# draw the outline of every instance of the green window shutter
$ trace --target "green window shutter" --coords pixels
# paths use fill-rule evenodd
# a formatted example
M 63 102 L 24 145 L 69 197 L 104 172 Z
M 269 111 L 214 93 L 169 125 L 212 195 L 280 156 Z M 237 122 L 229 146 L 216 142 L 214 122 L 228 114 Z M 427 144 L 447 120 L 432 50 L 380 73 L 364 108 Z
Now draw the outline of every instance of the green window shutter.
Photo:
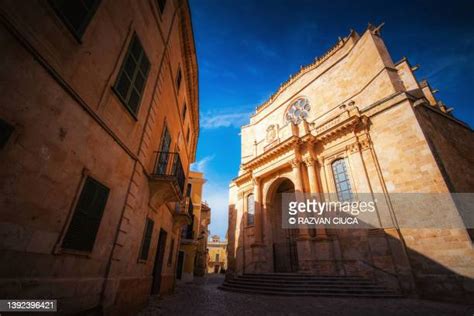
M 80 40 L 97 9 L 101 1 L 102 0 L 49 0 L 49 2 L 63 22 L 78 40 Z
M 116 82 L 114 88 L 120 99 L 131 113 L 136 117 L 149 71 L 150 63 L 145 53 L 141 43 L 137 35 L 134 34 L 131 41 Z
M 147 217 L 146 222 L 144 234 L 143 241 L 140 253 L 140 259 L 143 260 L 147 260 L 150 247 L 154 224 L 154 221 L 148 218 Z
M 109 189 L 97 181 L 90 177 L 87 177 L 70 223 L 62 243 L 62 248 L 89 252 L 92 251 L 100 224 L 107 200 L 108 199 Z

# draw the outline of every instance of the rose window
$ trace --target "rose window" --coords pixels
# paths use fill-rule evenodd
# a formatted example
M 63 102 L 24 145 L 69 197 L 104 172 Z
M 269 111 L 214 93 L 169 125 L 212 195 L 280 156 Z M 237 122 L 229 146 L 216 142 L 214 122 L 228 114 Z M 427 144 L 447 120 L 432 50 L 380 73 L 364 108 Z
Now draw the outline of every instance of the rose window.
M 309 114 L 310 108 L 310 106 L 307 99 L 303 98 L 300 98 L 293 103 L 288 110 L 286 116 L 287 121 L 292 122 L 292 123 L 297 125 L 307 118 Z

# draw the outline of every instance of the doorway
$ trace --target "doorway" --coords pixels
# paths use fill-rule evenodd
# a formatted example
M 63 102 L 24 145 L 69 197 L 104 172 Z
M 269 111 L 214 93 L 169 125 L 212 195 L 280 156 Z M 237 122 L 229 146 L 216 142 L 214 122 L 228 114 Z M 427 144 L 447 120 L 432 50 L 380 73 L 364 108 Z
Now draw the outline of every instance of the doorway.
M 176 278 L 179 280 L 181 280 L 182 276 L 184 261 L 184 259 L 185 255 L 183 251 L 179 251 L 178 255 L 177 270 Z
M 280 182 L 276 183 L 277 187 L 273 192 L 272 203 L 272 213 L 271 217 L 272 221 L 273 256 L 274 272 L 285 273 L 298 271 L 298 258 L 296 240 L 298 233 L 298 229 L 286 229 L 282 228 L 282 202 L 283 194 L 294 193 L 295 191 L 293 183 L 289 179 L 285 178 Z
M 151 294 L 159 294 L 161 286 L 162 276 L 162 270 L 165 250 L 166 246 L 167 237 L 167 233 L 164 229 L 160 229 L 160 235 L 159 233 L 158 243 L 155 260 L 153 272 L 152 290 Z

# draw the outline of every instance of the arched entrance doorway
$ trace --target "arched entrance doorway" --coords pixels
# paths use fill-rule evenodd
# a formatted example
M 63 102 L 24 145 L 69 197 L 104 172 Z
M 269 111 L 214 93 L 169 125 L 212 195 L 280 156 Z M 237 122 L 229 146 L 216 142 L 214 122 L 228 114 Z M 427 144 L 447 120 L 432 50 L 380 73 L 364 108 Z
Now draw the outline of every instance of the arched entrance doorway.
M 298 233 L 298 229 L 284 229 L 282 226 L 282 200 L 283 194 L 294 193 L 295 191 L 294 185 L 288 178 L 282 178 L 273 184 L 275 187 L 269 192 L 270 194 L 269 198 L 271 207 L 270 217 L 272 232 L 273 264 L 274 272 L 294 272 L 298 271 L 298 260 L 296 240 Z

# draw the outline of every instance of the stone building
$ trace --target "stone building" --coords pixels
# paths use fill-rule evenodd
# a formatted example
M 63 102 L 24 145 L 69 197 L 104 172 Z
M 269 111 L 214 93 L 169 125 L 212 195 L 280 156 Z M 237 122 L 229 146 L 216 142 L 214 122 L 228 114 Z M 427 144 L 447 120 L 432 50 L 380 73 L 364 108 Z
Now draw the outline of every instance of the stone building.
M 474 140 L 472 128 L 453 116 L 452 110 L 435 98 L 433 90 L 426 81 L 418 81 L 413 73 L 418 66 L 411 66 L 406 58 L 394 63 L 380 35 L 380 28 L 370 27 L 361 35 L 352 31 L 327 52 L 292 76 L 250 117 L 250 123 L 241 128 L 241 162 L 239 174 L 230 184 L 228 247 L 229 276 L 245 273 L 282 272 L 303 272 L 318 275 L 361 275 L 374 278 L 406 294 L 442 299 L 473 300 L 474 254 L 469 224 L 445 228 L 435 228 L 448 216 L 460 220 L 460 210 L 449 196 L 453 193 L 474 192 Z M 313 193 L 323 200 L 340 200 L 357 197 L 357 193 L 378 194 L 377 215 L 382 226 L 363 229 L 338 229 L 322 227 L 315 228 L 283 229 L 281 196 L 286 192 L 292 194 Z M 408 210 L 395 200 L 397 193 L 430 193 L 448 196 L 441 205 L 422 204 Z M 431 219 L 434 226 L 415 225 Z M 414 225 L 400 225 L 410 219 Z
M 200 225 L 197 249 L 196 253 L 196 257 L 194 269 L 194 276 L 203 276 L 207 273 L 208 251 L 208 243 L 209 231 L 208 227 L 211 222 L 211 210 L 207 202 L 201 202 L 201 219 L 199 225 Z
M 197 63 L 189 7 L 185 0 L 131 1 L 92 0 L 88 1 L 17 1 L 1 0 L 0 5 L 0 47 L 2 58 L 0 62 L 0 140 L 0 298 L 57 298 L 59 310 L 70 313 L 99 308 L 108 313 L 132 311 L 145 303 L 150 294 L 167 293 L 174 289 L 176 260 L 182 225 L 191 219 L 186 210 L 179 206 L 185 194 L 189 166 L 195 159 L 199 127 Z
M 205 255 L 202 251 L 202 242 L 203 238 L 207 238 L 207 226 L 210 222 L 210 208 L 202 200 L 203 187 L 206 181 L 203 177 L 203 173 L 194 171 L 190 171 L 189 176 L 186 201 L 187 212 L 191 217 L 191 221 L 184 225 L 182 229 L 178 259 L 176 277 L 179 281 L 188 282 L 193 280 L 194 275 L 202 275 L 200 269 L 200 265 Z
M 208 256 L 207 273 L 219 273 L 227 271 L 227 240 L 220 240 L 220 236 L 214 235 L 208 243 Z

